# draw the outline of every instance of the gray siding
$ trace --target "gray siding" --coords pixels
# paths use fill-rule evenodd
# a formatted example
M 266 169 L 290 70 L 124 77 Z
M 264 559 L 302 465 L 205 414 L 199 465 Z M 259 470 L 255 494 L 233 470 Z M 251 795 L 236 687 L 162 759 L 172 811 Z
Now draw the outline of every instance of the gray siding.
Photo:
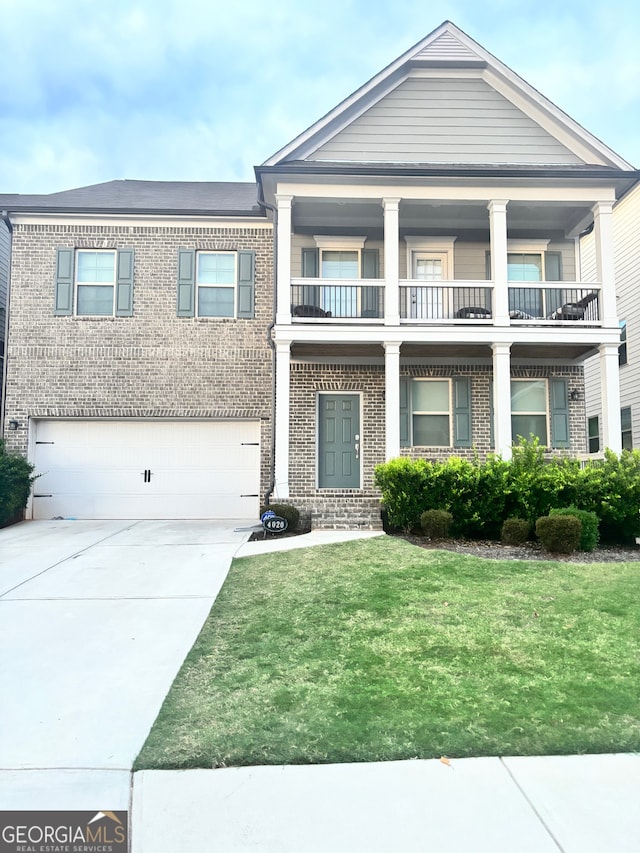
M 613 219 L 615 254 L 615 268 L 618 318 L 627 322 L 627 364 L 620 367 L 620 389 L 621 407 L 631 407 L 633 447 L 640 449 L 640 232 L 640 187 L 636 187 L 614 208 Z M 585 362 L 586 400 L 586 416 L 601 415 L 601 405 L 599 363 L 596 357 Z M 589 235 L 582 243 L 583 275 L 595 278 L 595 255 L 593 235 Z
M 481 79 L 457 78 L 447 79 L 415 78 L 408 79 L 310 156 L 309 160 L 489 164 L 574 164 L 582 161 L 503 96 Z

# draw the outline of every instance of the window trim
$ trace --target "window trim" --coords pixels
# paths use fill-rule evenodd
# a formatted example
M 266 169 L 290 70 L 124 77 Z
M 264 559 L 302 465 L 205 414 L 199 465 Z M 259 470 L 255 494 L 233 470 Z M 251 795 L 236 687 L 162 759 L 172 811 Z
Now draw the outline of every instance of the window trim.
M 452 377 L 412 377 L 410 385 L 411 390 L 410 395 L 410 405 L 409 409 L 410 415 L 410 441 L 412 447 L 443 447 L 454 448 L 453 422 L 454 420 L 453 390 Z M 449 443 L 445 445 L 423 444 L 415 444 L 414 439 L 414 418 L 416 415 L 421 416 L 436 416 L 441 417 L 445 414 L 448 418 L 448 423 Z M 414 398 L 413 389 L 416 383 L 436 383 L 434 382 L 446 383 L 448 387 L 448 398 L 449 404 L 448 411 L 441 410 L 437 411 L 430 411 L 416 410 L 414 406 Z
M 74 315 L 80 317 L 116 317 L 117 290 L 118 268 L 118 253 L 117 249 L 104 249 L 81 247 L 74 250 L 74 263 L 73 270 L 74 280 L 73 295 Z M 113 276 L 111 282 L 102 282 L 80 281 L 79 276 L 79 267 L 81 255 L 111 255 L 113 259 Z M 86 287 L 111 287 L 111 311 L 108 313 L 98 313 L 86 312 L 81 313 L 78 309 L 79 303 L 79 289 Z
M 587 421 L 587 448 L 589 454 L 600 452 L 600 417 L 597 413 L 596 415 L 588 416 Z M 592 434 L 591 427 L 595 422 L 595 434 Z M 592 448 L 592 441 L 596 443 Z
M 204 249 L 196 251 L 195 257 L 194 306 L 195 317 L 201 319 L 237 319 L 238 307 L 238 287 L 239 265 L 238 252 L 235 250 L 217 250 Z M 222 256 L 229 256 L 233 257 L 234 268 L 233 275 L 233 283 L 207 283 L 201 284 L 198 280 L 200 269 L 200 258 L 211 255 Z M 200 314 L 200 300 L 199 298 L 201 289 L 211 289 L 232 290 L 233 296 L 233 314 Z
M 553 438 L 550 434 L 551 431 L 550 426 L 551 419 L 550 414 L 550 393 L 549 380 L 545 378 L 510 377 L 510 407 L 512 431 L 512 441 L 516 440 L 519 434 L 513 428 L 513 419 L 514 415 L 513 406 L 513 387 L 515 383 L 543 383 L 545 390 L 544 396 L 545 404 L 545 425 L 546 437 L 543 446 L 550 449 L 553 447 Z M 540 411 L 529 410 L 515 412 L 515 416 L 539 416 L 544 413 Z M 528 441 L 530 436 L 522 436 Z
M 619 361 L 619 365 L 620 367 L 628 364 L 628 348 L 627 327 L 627 323 L 626 319 L 622 319 L 619 321 L 620 331 L 620 341 L 618 349 Z

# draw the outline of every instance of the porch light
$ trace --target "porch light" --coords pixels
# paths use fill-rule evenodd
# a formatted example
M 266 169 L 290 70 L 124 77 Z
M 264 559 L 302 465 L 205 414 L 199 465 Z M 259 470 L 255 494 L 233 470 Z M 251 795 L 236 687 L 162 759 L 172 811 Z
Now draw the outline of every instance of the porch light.
M 12 431 L 13 431 L 17 430 L 19 426 L 19 422 L 16 420 L 10 420 L 8 423 L 8 429 Z
M 569 399 L 572 401 L 577 401 L 581 398 L 580 391 L 577 389 L 572 389 L 569 394 Z

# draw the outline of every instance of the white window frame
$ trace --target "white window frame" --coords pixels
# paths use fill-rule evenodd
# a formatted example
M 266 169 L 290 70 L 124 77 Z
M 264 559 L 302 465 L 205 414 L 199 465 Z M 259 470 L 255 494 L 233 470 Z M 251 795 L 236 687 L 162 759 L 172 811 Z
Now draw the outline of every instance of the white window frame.
M 549 384 L 547 378 L 512 378 L 510 382 L 510 409 L 512 421 L 514 416 L 540 416 L 543 412 L 534 410 L 513 412 L 513 395 L 512 391 L 514 383 L 531 383 L 535 382 L 543 383 L 545 391 L 544 395 L 545 403 L 545 409 L 544 413 L 545 417 L 546 435 L 544 446 L 548 448 L 552 447 L 550 432 L 549 390 Z M 514 441 L 519 433 L 515 432 L 512 427 L 513 435 Z M 523 437 L 529 441 L 529 435 Z
M 199 250 L 196 252 L 195 287 L 195 316 L 199 318 L 212 319 L 235 319 L 237 315 L 238 287 L 238 255 L 237 251 L 231 250 L 210 250 Z M 200 257 L 212 255 L 225 256 L 233 257 L 234 263 L 234 270 L 233 283 L 199 283 L 200 261 Z M 199 297 L 201 289 L 223 289 L 227 290 L 232 289 L 233 293 L 233 310 L 232 314 L 201 314 L 199 309 L 200 307 L 200 301 Z
M 598 414 L 587 417 L 587 449 L 589 454 L 600 452 L 600 416 Z M 591 426 L 595 421 L 596 430 L 595 434 L 591 436 Z M 591 444 L 592 440 L 597 441 L 597 447 L 592 450 Z
M 97 317 L 115 316 L 117 270 L 118 258 L 116 249 L 104 249 L 82 248 L 75 251 L 74 264 L 74 312 L 76 316 Z M 107 254 L 112 256 L 113 260 L 113 278 L 111 282 L 101 282 L 81 281 L 79 276 L 80 256 L 88 254 Z M 78 309 L 79 301 L 78 297 L 80 288 L 85 287 L 102 287 L 111 287 L 112 294 L 111 307 L 111 312 L 107 314 L 80 313 Z
M 410 384 L 411 389 L 410 402 L 410 443 L 412 447 L 447 447 L 451 448 L 454 446 L 453 425 L 453 394 L 452 381 L 451 377 L 413 377 Z M 419 445 L 415 444 L 414 435 L 414 422 L 413 420 L 415 415 L 422 416 L 438 416 L 447 415 L 449 422 L 449 444 L 445 445 Z M 448 387 L 448 393 L 449 407 L 448 411 L 432 411 L 416 410 L 414 406 L 414 398 L 413 391 L 414 383 L 435 383 L 433 382 L 447 383 Z
M 318 252 L 318 277 L 328 282 L 336 282 L 322 289 L 321 308 L 331 311 L 334 316 L 359 316 L 361 308 L 360 302 L 361 296 L 359 286 L 350 288 L 348 284 L 341 285 L 340 282 L 360 281 L 362 276 L 362 251 L 365 245 L 366 237 L 352 236 L 313 236 Z M 343 279 L 323 278 L 323 252 L 349 252 L 357 253 L 356 274 L 353 278 Z M 349 304 L 348 308 L 343 306 L 343 300 L 347 300 Z M 340 288 L 339 292 L 335 288 Z M 344 311 L 340 309 L 344 307 Z

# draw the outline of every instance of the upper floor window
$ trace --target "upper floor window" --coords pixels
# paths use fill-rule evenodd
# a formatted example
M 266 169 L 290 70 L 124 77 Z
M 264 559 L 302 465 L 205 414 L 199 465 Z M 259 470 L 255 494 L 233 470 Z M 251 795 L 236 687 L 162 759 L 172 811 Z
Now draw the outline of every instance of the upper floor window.
M 76 254 L 76 314 L 81 315 L 113 315 L 114 310 L 116 251 L 89 251 L 79 250 Z
M 626 320 L 620 320 L 620 333 L 619 356 L 619 365 L 622 366 L 628 363 L 627 344 L 627 327 Z
M 197 316 L 204 317 L 235 317 L 236 279 L 236 253 L 200 252 L 197 255 Z
M 179 249 L 178 257 L 177 316 L 184 317 L 239 318 L 248 319 L 255 316 L 255 253 L 249 250 L 227 251 L 218 251 L 187 249 Z
M 77 249 L 62 247 L 57 250 L 56 265 L 54 313 L 58 315 L 95 316 L 131 316 L 133 312 L 134 266 L 134 249 Z

